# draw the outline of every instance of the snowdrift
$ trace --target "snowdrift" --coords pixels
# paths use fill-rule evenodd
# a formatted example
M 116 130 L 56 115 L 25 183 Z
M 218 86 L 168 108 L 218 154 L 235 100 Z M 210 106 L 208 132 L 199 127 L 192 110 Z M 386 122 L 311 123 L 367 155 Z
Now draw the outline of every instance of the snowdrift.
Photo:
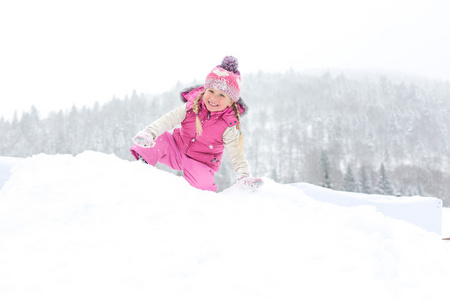
M 8 181 L 11 175 L 10 170 L 13 166 L 23 160 L 23 158 L 10 157 L 6 157 L 0 156 L 0 190 L 1 190 L 5 182 Z
M 424 229 L 441 235 L 442 229 L 442 200 L 434 197 L 422 197 L 418 196 L 410 197 L 400 197 L 371 194 L 365 194 L 339 191 L 335 191 L 328 189 L 319 187 L 306 183 L 297 183 L 292 185 L 299 188 L 308 196 L 317 200 L 342 206 L 353 207 L 363 205 L 369 205 L 374 207 L 380 212 L 387 216 L 406 221 L 416 225 Z
M 124 161 L 114 156 L 88 151 L 75 157 L 68 155 L 39 155 L 26 159 L 13 167 L 13 174 L 0 193 L 0 299 L 247 299 L 333 299 L 339 297 L 350 299 L 448 299 L 447 286 L 450 275 L 450 244 L 441 240 L 441 236 L 413 224 L 384 215 L 369 205 L 346 207 L 319 201 L 305 194 L 301 188 L 276 183 L 268 179 L 260 190 L 253 191 L 234 186 L 221 193 L 205 192 L 192 188 L 181 178 L 141 163 Z

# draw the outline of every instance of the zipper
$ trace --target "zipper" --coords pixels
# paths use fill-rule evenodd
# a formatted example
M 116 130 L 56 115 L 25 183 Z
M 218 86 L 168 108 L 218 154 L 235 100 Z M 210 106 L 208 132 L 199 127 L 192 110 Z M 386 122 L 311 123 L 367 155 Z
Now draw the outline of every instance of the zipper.
M 193 145 L 194 141 L 195 143 L 195 138 L 193 138 L 190 142 L 186 149 L 186 154 L 188 155 L 190 149 Z
M 192 147 L 198 136 L 198 135 L 196 132 L 194 138 L 192 138 L 190 142 L 189 143 L 189 144 L 186 149 L 186 153 L 187 155 L 189 151 L 191 147 Z M 206 121 L 210 119 L 210 111 L 208 111 L 207 118 L 203 120 L 201 120 L 202 126 L 203 126 Z

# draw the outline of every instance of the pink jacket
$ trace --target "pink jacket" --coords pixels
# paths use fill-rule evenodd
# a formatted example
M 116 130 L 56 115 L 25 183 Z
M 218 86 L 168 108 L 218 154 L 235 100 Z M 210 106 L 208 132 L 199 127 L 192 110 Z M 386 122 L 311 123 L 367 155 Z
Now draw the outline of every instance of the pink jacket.
M 195 99 L 200 93 L 204 91 L 204 87 L 198 87 L 182 93 L 183 100 L 187 103 L 187 108 L 186 117 L 181 124 L 181 128 L 176 128 L 173 133 L 177 145 L 181 151 L 190 157 L 207 165 L 217 172 L 219 170 L 224 150 L 224 143 L 222 137 L 227 127 L 231 127 L 237 125 L 238 121 L 232 108 L 231 107 L 219 112 L 209 112 L 202 101 L 199 102 L 200 107 L 198 115 L 202 123 L 203 132 L 199 137 L 196 133 L 195 114 L 192 109 L 193 103 Z M 241 115 L 246 110 L 238 101 L 238 105 Z

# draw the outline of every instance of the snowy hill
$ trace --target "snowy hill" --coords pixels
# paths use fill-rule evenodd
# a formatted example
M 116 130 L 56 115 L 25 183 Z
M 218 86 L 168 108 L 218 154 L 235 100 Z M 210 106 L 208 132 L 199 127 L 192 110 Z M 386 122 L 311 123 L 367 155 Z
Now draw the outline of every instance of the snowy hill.
M 325 195 L 320 188 L 282 185 L 268 179 L 260 190 L 252 191 L 233 186 L 221 193 L 204 192 L 190 187 L 183 179 L 141 163 L 125 161 L 111 155 L 87 151 L 75 157 L 68 155 L 38 155 L 23 160 L 14 166 L 13 174 L 0 191 L 0 299 L 267 299 L 334 299 L 338 297 L 349 299 L 448 299 L 447 283 L 450 276 L 450 243 L 441 240 L 441 236 L 408 222 L 384 215 L 369 205 L 344 207 L 318 199 Z
M 22 158 L 8 157 L 4 157 L 0 156 L 0 190 L 1 190 L 5 182 L 8 181 L 11 175 L 10 173 L 10 169 L 16 164 L 22 161 L 24 159 Z
M 320 201 L 348 207 L 352 207 L 364 205 L 369 205 L 375 207 L 377 211 L 383 213 L 383 215 L 406 221 L 416 225 L 428 231 L 441 234 L 442 230 L 442 200 L 432 197 L 422 197 L 418 196 L 408 197 L 400 197 L 372 194 L 366 194 L 331 190 L 306 183 L 297 183 L 292 185 L 301 189 L 307 196 Z

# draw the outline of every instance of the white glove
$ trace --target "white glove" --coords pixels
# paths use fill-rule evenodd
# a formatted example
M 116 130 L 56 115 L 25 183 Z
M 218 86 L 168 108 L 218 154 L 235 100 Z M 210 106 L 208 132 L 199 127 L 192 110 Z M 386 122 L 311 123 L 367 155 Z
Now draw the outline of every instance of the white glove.
M 238 179 L 237 183 L 240 185 L 249 187 L 253 188 L 257 188 L 261 187 L 264 183 L 262 179 L 253 177 L 251 177 L 248 175 L 245 174 L 238 178 Z
M 140 130 L 132 140 L 135 144 L 141 147 L 145 148 L 149 148 L 154 147 L 156 143 L 154 142 L 153 135 L 150 133 L 144 130 Z

